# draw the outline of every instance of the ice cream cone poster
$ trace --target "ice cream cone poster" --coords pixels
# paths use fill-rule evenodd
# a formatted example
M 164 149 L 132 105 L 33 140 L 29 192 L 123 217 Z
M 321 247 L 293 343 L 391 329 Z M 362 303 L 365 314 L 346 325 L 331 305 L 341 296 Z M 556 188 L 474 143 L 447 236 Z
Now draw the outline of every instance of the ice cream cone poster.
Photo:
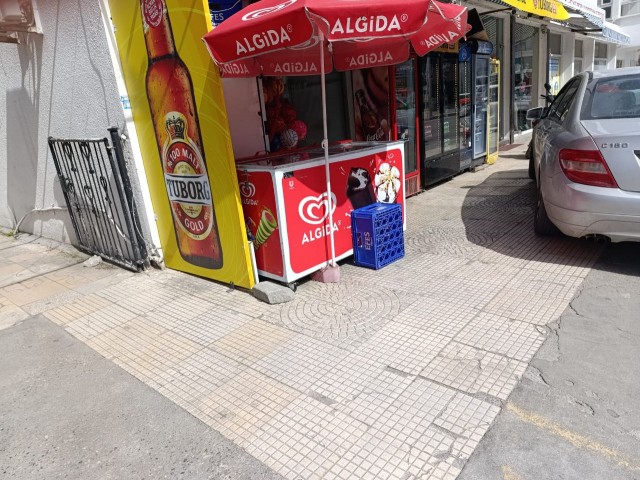
M 254 246 L 257 250 L 266 242 L 278 226 L 276 218 L 271 209 L 264 207 L 260 215 L 260 219 L 255 235 Z
M 406 217 L 404 197 L 404 174 L 403 169 L 404 163 L 403 156 L 399 150 L 390 150 L 384 155 L 378 155 L 373 179 L 376 201 L 382 203 L 397 203 L 401 204 L 403 213 L 403 223 L 406 223 Z
M 401 178 L 400 169 L 396 166 L 384 160 L 378 167 L 374 178 L 375 186 L 375 193 L 378 202 L 385 203 L 395 203 L 401 193 L 402 186 L 400 178 Z
M 239 187 L 248 233 L 253 240 L 258 270 L 278 276 L 283 276 L 283 265 L 281 235 L 278 222 L 273 180 L 271 172 L 251 172 L 238 169 L 238 177 Z

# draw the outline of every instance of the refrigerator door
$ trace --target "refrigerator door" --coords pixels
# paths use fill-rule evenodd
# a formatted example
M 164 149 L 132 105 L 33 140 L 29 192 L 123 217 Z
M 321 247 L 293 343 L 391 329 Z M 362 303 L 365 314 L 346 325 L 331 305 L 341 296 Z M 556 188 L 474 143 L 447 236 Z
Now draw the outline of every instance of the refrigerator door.
M 441 63 L 442 85 L 443 109 L 443 152 L 447 153 L 459 150 L 459 131 L 458 108 L 458 59 L 457 55 L 448 55 L 442 55 Z
M 416 138 L 416 104 L 415 100 L 416 88 L 414 79 L 416 60 L 412 58 L 407 61 L 395 67 L 395 82 L 396 120 L 397 140 L 409 140 L 405 145 L 406 158 L 405 156 L 405 174 L 409 175 L 418 171 L 417 149 Z
M 488 111 L 488 138 L 487 163 L 493 163 L 497 160 L 499 148 L 499 142 L 500 138 L 499 131 L 499 62 L 496 60 L 491 60 L 490 67 L 489 88 Z
M 394 77 L 396 106 L 395 111 L 395 119 L 396 139 L 405 141 L 404 145 L 405 149 L 405 195 L 410 196 L 420 192 L 420 172 L 418 134 L 418 124 L 417 116 L 418 112 L 417 101 L 418 94 L 417 85 L 417 58 L 414 57 L 395 67 Z
M 487 111 L 489 80 L 489 58 L 484 56 L 477 55 L 473 57 L 475 70 L 474 75 L 475 79 L 474 92 L 473 131 L 473 143 L 474 159 L 485 156 L 487 144 Z
M 464 170 L 470 167 L 473 156 L 472 145 L 472 103 L 471 82 L 472 78 L 471 73 L 471 61 L 464 61 L 459 63 L 459 94 L 458 98 L 460 123 L 459 126 L 460 148 L 460 171 Z
M 439 63 L 440 57 L 437 55 L 429 54 L 421 60 L 422 100 L 422 130 L 424 145 L 424 154 L 425 160 L 437 157 L 442 154 L 441 122 L 440 101 L 441 83 L 440 85 Z

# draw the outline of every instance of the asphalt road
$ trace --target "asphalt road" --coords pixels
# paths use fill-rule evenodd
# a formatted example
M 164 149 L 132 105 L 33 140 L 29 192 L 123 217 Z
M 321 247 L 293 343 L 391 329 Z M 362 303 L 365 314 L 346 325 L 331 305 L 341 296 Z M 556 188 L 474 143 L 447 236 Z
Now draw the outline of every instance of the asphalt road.
M 506 405 L 458 478 L 464 480 L 543 480 L 547 479 L 640 480 L 640 244 L 610 244 L 585 281 L 580 291 L 558 322 L 550 326 L 554 332 L 540 350 L 530 365 L 523 380 L 510 396 Z
M 139 381 L 46 319 L 34 317 L 0 331 L 0 478 L 13 479 L 159 479 L 163 478 L 214 479 L 272 479 L 281 478 L 253 457 L 176 405 Z

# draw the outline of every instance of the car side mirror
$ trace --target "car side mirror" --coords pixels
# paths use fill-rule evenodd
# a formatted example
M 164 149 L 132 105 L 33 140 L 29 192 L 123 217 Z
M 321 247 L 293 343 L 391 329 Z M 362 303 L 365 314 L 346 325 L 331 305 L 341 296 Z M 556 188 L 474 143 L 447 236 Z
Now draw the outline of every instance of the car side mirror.
M 529 109 L 526 114 L 526 120 L 533 121 L 535 121 L 545 117 L 548 111 L 548 107 L 537 107 L 535 108 Z
M 551 85 L 548 82 L 544 84 L 544 87 L 547 92 L 550 92 L 552 89 Z

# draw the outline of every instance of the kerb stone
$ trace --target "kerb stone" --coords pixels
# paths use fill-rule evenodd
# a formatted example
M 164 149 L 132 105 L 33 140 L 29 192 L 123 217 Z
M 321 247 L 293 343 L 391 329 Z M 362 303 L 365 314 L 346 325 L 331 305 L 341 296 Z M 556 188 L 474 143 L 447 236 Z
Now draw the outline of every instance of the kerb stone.
M 252 290 L 252 293 L 257 299 L 270 304 L 276 304 L 289 302 L 295 299 L 295 293 L 290 288 L 268 281 L 262 281 L 255 285 Z

